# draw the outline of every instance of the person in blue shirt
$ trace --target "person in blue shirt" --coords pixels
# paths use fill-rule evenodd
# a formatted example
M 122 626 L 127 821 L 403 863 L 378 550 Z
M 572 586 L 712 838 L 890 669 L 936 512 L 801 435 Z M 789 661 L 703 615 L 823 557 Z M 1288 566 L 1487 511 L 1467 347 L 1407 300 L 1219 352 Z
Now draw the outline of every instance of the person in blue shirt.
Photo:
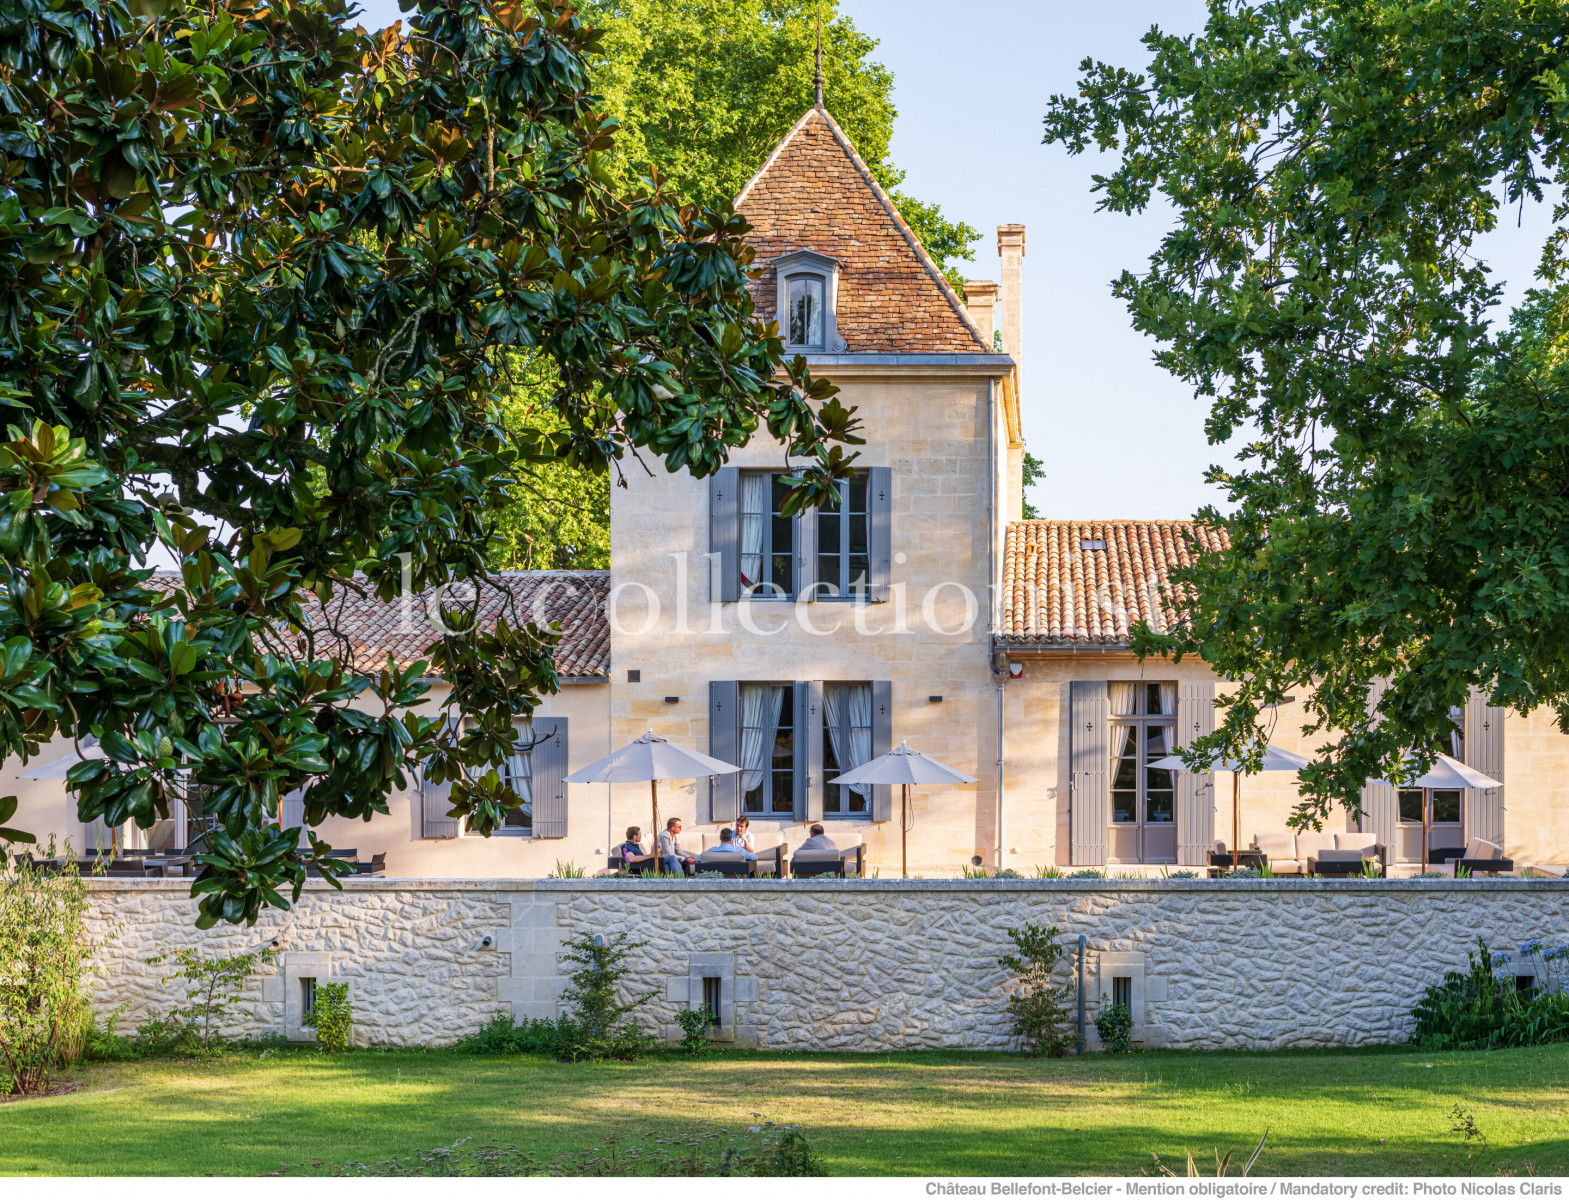
M 641 830 L 637 825 L 626 828 L 626 839 L 618 848 L 625 870 L 653 863 L 654 856 L 645 851 L 641 843 Z
M 719 845 L 710 849 L 709 854 L 734 854 L 743 855 L 748 862 L 757 861 L 757 855 L 735 840 L 734 832 L 729 826 L 721 829 L 719 833 L 720 841 Z

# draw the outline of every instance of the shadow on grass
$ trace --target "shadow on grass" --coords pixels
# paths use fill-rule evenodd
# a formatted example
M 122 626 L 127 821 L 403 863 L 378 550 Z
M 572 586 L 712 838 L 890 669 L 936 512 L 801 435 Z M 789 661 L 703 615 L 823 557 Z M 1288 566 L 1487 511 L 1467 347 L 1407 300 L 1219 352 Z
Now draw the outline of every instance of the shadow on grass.
M 755 1114 L 806 1124 L 814 1147 L 834 1174 L 1133 1174 L 1152 1167 L 1151 1153 L 1177 1164 L 1190 1149 L 1201 1165 L 1230 1146 L 1245 1155 L 1267 1125 L 1272 1133 L 1256 1174 L 1464 1174 L 1466 1153 L 1449 1129 L 1451 1106 L 1461 1101 L 1489 1136 L 1491 1148 L 1475 1168 L 1479 1174 L 1569 1171 L 1569 1146 L 1561 1116 L 1569 1102 L 1569 1048 L 1426 1057 L 1406 1051 L 1313 1051 L 1270 1054 L 1169 1052 L 1056 1060 L 953 1053 L 860 1055 L 718 1054 L 698 1060 L 662 1056 L 640 1064 L 562 1064 L 536 1057 L 486 1058 L 443 1052 L 359 1052 L 332 1060 L 307 1052 L 191 1064 L 143 1063 L 90 1069 L 76 1094 L 0 1107 L 0 1171 L 107 1174 L 257 1174 L 316 1157 L 329 1162 L 383 1159 L 467 1137 L 516 1144 L 546 1156 L 598 1146 L 608 1134 L 666 1133 L 697 1120 L 740 1123 Z

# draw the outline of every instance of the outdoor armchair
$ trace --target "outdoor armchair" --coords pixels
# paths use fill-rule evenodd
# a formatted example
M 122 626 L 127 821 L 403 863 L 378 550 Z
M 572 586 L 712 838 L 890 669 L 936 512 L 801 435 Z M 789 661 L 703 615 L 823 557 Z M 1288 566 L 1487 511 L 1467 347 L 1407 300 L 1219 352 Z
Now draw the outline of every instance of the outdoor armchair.
M 827 875 L 843 877 L 864 877 L 865 844 L 858 844 L 852 847 L 823 850 L 797 851 L 791 861 L 791 872 L 797 879 Z

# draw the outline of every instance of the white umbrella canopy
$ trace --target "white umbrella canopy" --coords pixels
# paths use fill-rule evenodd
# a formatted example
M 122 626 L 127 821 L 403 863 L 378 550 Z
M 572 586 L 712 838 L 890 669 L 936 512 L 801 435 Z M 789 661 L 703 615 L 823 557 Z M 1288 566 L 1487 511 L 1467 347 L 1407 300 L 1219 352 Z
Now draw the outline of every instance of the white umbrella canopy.
M 1232 865 L 1234 871 L 1238 865 L 1240 830 L 1240 778 L 1242 773 L 1248 773 L 1242 760 L 1224 757 L 1212 761 L 1207 769 L 1233 772 L 1233 816 Z M 1311 764 L 1309 760 L 1300 755 L 1266 743 L 1259 771 L 1270 772 L 1298 772 Z M 1171 755 L 1148 764 L 1151 768 L 1178 771 L 1190 770 L 1179 756 Z
M 605 757 L 565 777 L 565 783 L 630 782 L 650 782 L 654 845 L 656 856 L 659 821 L 656 781 L 685 779 L 740 772 L 742 768 L 671 742 L 649 730 L 643 736 Z
M 78 754 L 74 748 L 58 758 L 18 773 L 18 778 L 33 780 L 65 780 L 71 768 L 84 761 L 105 759 L 105 753 L 95 737 L 88 735 L 82 739 L 82 753 Z
M 1285 771 L 1298 772 L 1312 763 L 1310 759 L 1267 743 L 1259 771 L 1274 772 Z M 1251 773 L 1246 771 L 1245 764 L 1240 760 L 1223 757 L 1212 762 L 1206 770 Z M 1179 755 L 1171 755 L 1148 764 L 1152 768 L 1172 770 L 1189 770 Z
M 899 747 L 829 781 L 837 785 L 887 784 L 893 785 L 959 783 L 977 783 L 976 778 L 910 748 L 904 740 Z
M 902 741 L 899 747 L 829 781 L 837 785 L 900 785 L 902 789 L 901 832 L 902 875 L 907 878 L 907 834 L 910 827 L 908 789 L 913 784 L 975 783 L 976 778 L 920 753 Z
M 609 755 L 565 777 L 566 783 L 633 782 L 684 779 L 738 773 L 741 768 L 669 741 L 651 731 Z
M 1421 776 L 1398 785 L 1403 788 L 1446 789 L 1485 788 L 1500 787 L 1502 783 L 1447 755 L 1439 754 L 1430 770 Z M 1387 780 L 1372 780 L 1373 784 L 1385 786 L 1398 786 Z

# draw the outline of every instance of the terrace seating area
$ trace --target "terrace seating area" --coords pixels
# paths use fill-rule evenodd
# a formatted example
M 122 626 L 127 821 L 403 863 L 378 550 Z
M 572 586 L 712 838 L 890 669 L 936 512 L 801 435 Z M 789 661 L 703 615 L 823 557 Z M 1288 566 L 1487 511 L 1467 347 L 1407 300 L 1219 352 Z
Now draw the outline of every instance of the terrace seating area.
M 718 850 L 720 839 L 718 830 L 684 830 L 678 841 L 683 853 L 697 856 L 694 874 L 717 874 L 729 877 L 792 877 L 801 878 L 823 876 L 864 877 L 865 849 L 860 833 L 830 832 L 835 849 L 791 852 L 786 836 L 787 827 L 753 826 L 751 830 L 756 848 L 757 860 L 748 862 L 742 855 Z M 652 859 L 627 866 L 618 848 L 608 857 L 608 869 L 613 872 L 625 870 L 634 875 L 653 874 L 659 869 Z

